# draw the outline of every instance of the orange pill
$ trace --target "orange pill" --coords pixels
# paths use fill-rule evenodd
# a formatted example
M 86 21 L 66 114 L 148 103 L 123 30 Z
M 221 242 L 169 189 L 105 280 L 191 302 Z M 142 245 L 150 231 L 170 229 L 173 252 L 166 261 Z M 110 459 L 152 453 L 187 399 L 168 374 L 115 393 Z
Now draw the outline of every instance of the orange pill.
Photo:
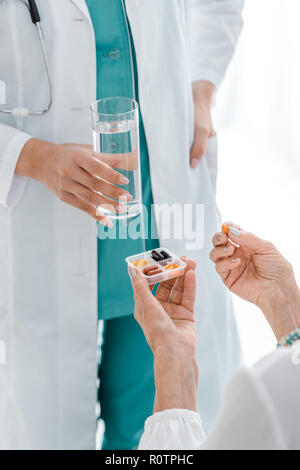
M 165 266 L 166 271 L 167 270 L 171 270 L 175 269 L 179 267 L 177 264 L 172 264 Z
M 229 229 L 228 225 L 224 223 L 222 226 L 222 231 L 226 234 L 228 235 L 229 231 Z

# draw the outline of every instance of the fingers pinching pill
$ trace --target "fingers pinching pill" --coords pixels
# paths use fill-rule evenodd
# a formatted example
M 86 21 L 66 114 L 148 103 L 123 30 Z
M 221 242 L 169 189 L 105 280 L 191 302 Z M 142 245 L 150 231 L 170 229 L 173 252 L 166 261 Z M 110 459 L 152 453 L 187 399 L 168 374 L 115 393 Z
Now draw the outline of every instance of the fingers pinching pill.
M 129 266 L 132 265 L 138 268 L 142 273 L 149 285 L 153 285 L 166 280 L 176 278 L 183 275 L 186 265 L 184 261 L 170 251 L 163 248 L 148 251 L 126 258 L 126 261 Z

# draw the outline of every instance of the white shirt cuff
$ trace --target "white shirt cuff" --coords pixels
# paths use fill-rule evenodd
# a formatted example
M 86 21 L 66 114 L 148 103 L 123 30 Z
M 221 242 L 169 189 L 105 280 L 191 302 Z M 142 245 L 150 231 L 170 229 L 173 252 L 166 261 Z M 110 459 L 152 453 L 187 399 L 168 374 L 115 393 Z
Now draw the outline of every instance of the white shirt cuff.
M 0 158 L 0 203 L 7 207 L 12 207 L 18 204 L 23 194 L 27 182 L 27 178 L 21 175 L 15 175 L 15 168 L 23 147 L 27 141 L 31 138 L 31 136 L 20 131 L 16 131 L 5 148 L 4 153 Z
M 203 429 L 200 416 L 197 412 L 183 409 L 171 409 L 156 413 L 146 420 L 145 425 L 144 433 L 140 441 L 138 449 L 143 450 L 191 450 L 198 449 L 206 436 Z

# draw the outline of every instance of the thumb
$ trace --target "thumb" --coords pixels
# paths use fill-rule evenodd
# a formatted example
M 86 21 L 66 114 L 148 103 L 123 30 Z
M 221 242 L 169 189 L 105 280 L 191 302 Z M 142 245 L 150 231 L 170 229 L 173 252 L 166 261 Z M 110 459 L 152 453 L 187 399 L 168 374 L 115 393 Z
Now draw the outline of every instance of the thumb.
M 258 237 L 252 233 L 243 231 L 243 230 L 232 225 L 229 225 L 229 232 L 228 234 L 231 241 L 240 246 L 246 247 L 254 251 L 264 251 L 266 247 L 267 243 L 266 241 Z
M 149 286 L 147 282 L 140 271 L 141 270 L 131 267 L 129 267 L 129 273 L 134 293 L 135 300 L 139 303 L 144 303 L 153 302 L 153 296 L 149 288 Z
M 186 274 L 184 280 L 184 288 L 182 298 L 182 305 L 193 314 L 193 321 L 194 319 L 194 311 L 196 296 L 196 275 L 195 271 L 191 270 L 189 270 Z

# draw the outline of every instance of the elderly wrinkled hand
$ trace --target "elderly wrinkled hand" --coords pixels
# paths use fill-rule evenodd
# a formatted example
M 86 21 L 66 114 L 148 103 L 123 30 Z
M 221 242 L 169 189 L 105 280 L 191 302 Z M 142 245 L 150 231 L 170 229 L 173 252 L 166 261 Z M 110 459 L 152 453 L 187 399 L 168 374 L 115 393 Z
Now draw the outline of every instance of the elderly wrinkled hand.
M 210 258 L 215 264 L 218 273 L 226 286 L 235 294 L 261 308 L 274 331 L 277 337 L 282 335 L 283 323 L 289 323 L 290 314 L 286 314 L 285 320 L 282 315 L 287 311 L 287 305 L 291 305 L 294 298 L 299 298 L 299 290 L 295 278 L 292 266 L 281 254 L 272 243 L 259 238 L 255 235 L 245 231 L 235 224 L 229 222 L 223 225 L 225 231 L 216 233 L 213 238 L 214 247 L 210 254 Z M 293 325 L 287 324 L 286 329 L 292 328 Z
M 187 264 L 184 276 L 179 278 L 163 282 L 158 287 L 155 296 L 152 295 L 151 289 L 138 269 L 130 267 L 130 274 L 134 291 L 135 307 L 135 317 L 143 330 L 147 341 L 154 353 L 157 348 L 173 344 L 180 344 L 185 347 L 195 349 L 196 347 L 197 339 L 194 318 L 194 306 L 196 294 L 196 280 L 195 271 L 196 263 L 191 260 L 185 260 Z
M 155 296 L 153 296 L 151 290 L 139 270 L 131 267 L 129 271 L 133 286 L 135 301 L 135 317 L 143 330 L 147 341 L 154 354 L 154 369 L 156 389 L 154 412 L 161 411 L 168 408 L 179 408 L 196 410 L 197 402 L 198 369 L 196 359 L 197 336 L 194 318 L 194 308 L 196 293 L 196 278 L 195 271 L 196 263 L 191 260 L 185 260 L 187 265 L 184 276 L 164 282 L 159 285 Z

